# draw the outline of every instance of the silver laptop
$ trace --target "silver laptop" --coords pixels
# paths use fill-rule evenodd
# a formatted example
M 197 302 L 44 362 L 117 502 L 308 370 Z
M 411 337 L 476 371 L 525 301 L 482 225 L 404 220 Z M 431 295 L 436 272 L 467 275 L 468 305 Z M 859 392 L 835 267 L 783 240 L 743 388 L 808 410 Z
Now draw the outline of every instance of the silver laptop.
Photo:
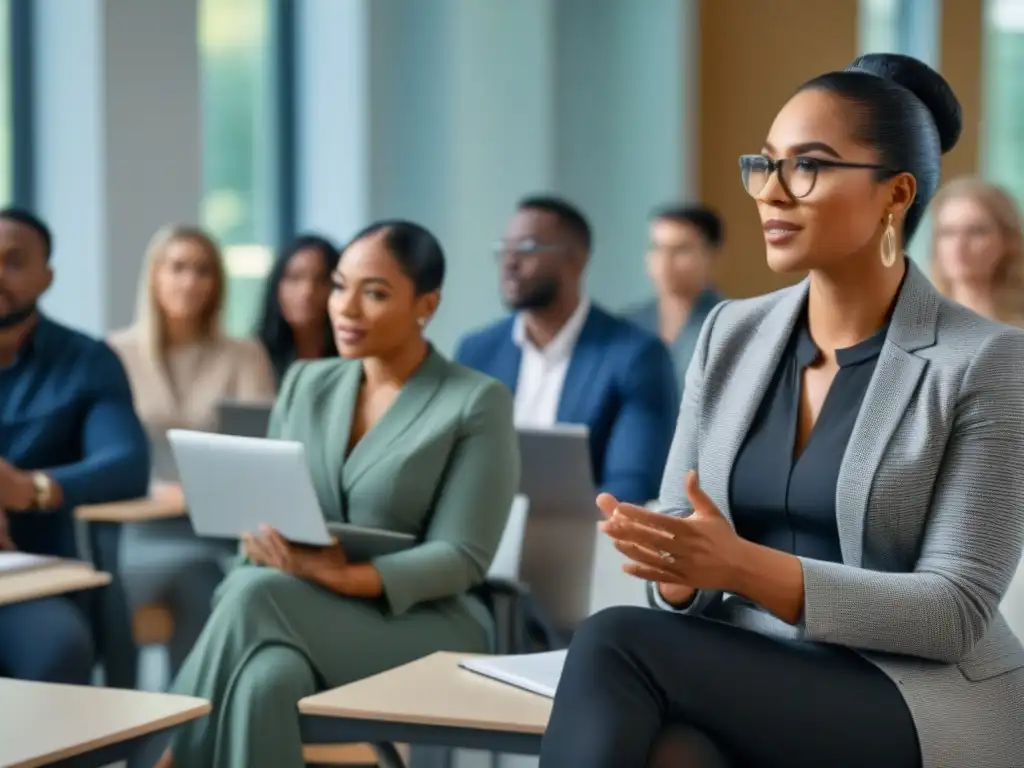
M 184 430 L 169 430 L 167 435 L 177 465 L 193 528 L 198 536 L 238 539 L 243 533 L 257 530 L 263 524 L 276 528 L 288 540 L 297 543 L 325 546 L 332 541 L 321 512 L 306 460 L 304 446 L 298 442 L 222 435 Z
M 571 630 L 589 614 L 591 585 L 599 513 L 595 504 L 596 493 L 592 470 L 587 426 L 566 424 L 545 428 L 519 428 L 518 432 L 521 462 L 520 491 L 529 498 L 530 508 L 525 530 L 519 578 L 527 584 L 542 609 L 559 630 Z
M 218 430 L 219 434 L 258 438 L 263 438 L 267 436 L 272 407 L 271 403 L 255 403 L 230 400 L 221 400 L 217 406 L 217 416 Z
M 151 479 L 158 482 L 173 483 L 179 482 L 180 478 L 178 470 L 170 444 L 165 434 L 150 435 L 150 447 Z

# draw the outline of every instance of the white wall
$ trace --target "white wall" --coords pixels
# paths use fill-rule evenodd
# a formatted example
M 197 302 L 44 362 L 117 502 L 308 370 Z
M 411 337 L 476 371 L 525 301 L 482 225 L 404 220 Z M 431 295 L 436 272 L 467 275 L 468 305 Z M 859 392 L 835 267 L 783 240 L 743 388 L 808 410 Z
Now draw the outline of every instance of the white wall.
M 150 0 L 35 0 L 35 103 L 37 190 L 36 210 L 54 229 L 56 282 L 44 301 L 44 309 L 57 319 L 98 335 L 129 322 L 133 315 L 137 280 L 146 243 L 157 227 L 172 220 L 195 221 L 198 215 L 200 155 L 196 3 Z

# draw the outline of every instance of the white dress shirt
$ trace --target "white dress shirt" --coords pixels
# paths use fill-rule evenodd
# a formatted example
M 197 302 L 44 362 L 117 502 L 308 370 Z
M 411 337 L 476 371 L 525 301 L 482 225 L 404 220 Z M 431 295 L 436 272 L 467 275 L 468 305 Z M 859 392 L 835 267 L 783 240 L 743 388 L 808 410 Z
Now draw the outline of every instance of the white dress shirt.
M 527 336 L 522 314 L 516 316 L 513 327 L 513 340 L 521 350 L 521 358 L 514 400 L 514 421 L 516 427 L 550 427 L 557 423 L 557 413 L 566 376 L 574 349 L 590 309 L 590 301 L 584 296 L 567 321 L 552 340 L 541 350 Z

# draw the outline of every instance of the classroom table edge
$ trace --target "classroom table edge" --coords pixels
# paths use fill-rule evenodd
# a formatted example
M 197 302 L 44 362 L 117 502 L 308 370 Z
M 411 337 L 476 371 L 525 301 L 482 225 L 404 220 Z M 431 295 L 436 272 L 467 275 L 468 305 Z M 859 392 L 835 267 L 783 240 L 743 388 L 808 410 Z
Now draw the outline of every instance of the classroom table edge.
M 190 700 L 193 704 L 189 708 L 168 715 L 145 724 L 129 728 L 68 747 L 64 747 L 14 763 L 9 764 L 7 768 L 39 768 L 53 763 L 87 755 L 91 752 L 105 747 L 162 732 L 207 715 L 212 711 L 212 704 L 208 700 L 174 694 L 169 694 L 176 698 Z

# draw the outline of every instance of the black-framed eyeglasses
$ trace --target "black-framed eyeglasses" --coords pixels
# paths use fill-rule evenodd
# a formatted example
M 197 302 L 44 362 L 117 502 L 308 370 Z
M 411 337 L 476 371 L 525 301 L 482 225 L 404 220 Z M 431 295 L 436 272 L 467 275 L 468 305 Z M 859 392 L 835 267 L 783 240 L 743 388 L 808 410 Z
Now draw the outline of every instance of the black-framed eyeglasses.
M 831 160 L 815 157 L 799 156 L 774 159 L 765 155 L 741 155 L 739 159 L 742 183 L 748 194 L 754 197 L 760 194 L 773 173 L 778 173 L 779 182 L 788 196 L 794 199 L 804 198 L 813 191 L 820 171 L 824 168 L 855 169 L 870 169 L 895 173 L 882 165 Z
M 493 250 L 495 258 L 500 259 L 508 255 L 518 259 L 532 256 L 547 252 L 553 252 L 566 249 L 564 245 L 556 243 L 547 243 L 528 238 L 516 242 L 500 241 L 495 244 Z

